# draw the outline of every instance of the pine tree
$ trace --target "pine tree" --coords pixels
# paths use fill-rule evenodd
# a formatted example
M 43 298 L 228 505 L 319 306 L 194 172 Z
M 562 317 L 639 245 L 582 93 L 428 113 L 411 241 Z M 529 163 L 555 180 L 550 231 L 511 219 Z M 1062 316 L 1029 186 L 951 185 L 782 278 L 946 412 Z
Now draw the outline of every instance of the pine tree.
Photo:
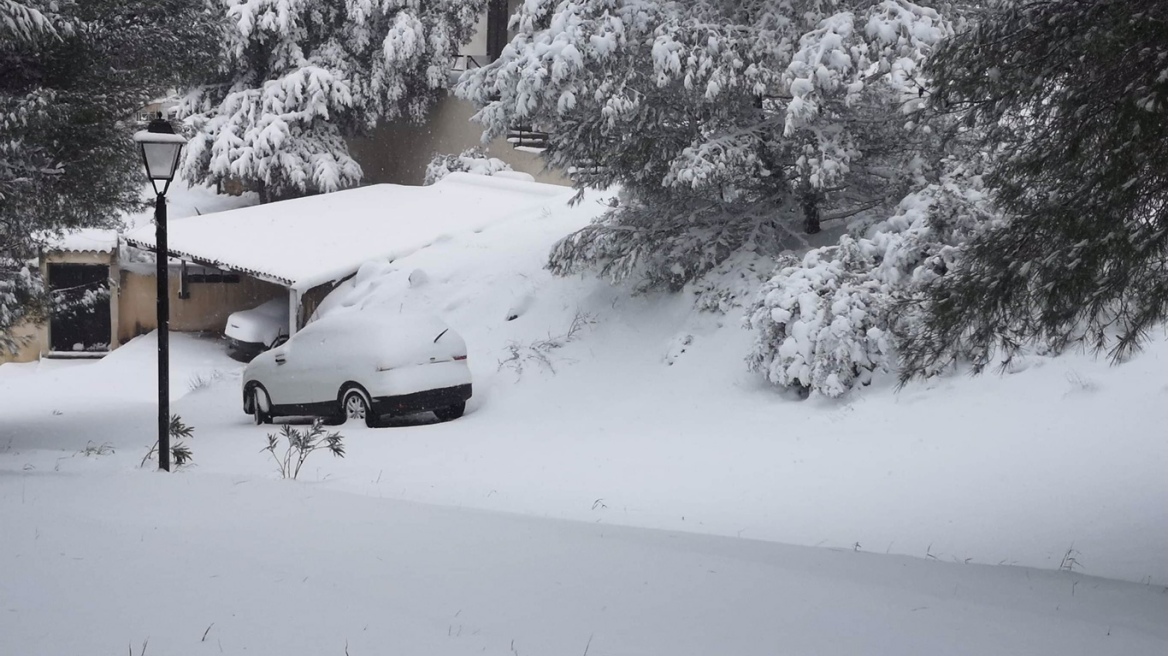
M 120 211 L 139 206 L 143 179 L 140 156 L 130 137 L 135 113 L 143 105 L 207 67 L 215 26 L 203 0 L 0 0 L 0 161 L 0 348 L 15 348 L 10 330 L 23 319 L 42 319 L 49 306 L 34 261 L 45 240 L 70 228 L 110 226 Z
M 921 138 L 910 115 L 923 103 L 915 73 L 932 46 L 950 31 L 938 13 L 905 0 L 693 0 L 686 2 L 649 2 L 642 0 L 535 0 L 524 3 L 511 22 L 518 34 L 495 63 L 464 75 L 456 92 L 483 107 L 475 118 L 484 124 L 487 137 L 498 137 L 514 124 L 534 124 L 550 133 L 547 162 L 571 174 L 579 187 L 602 188 L 618 183 L 625 193 L 622 203 L 590 226 L 561 242 L 551 254 L 550 269 L 563 274 L 594 264 L 614 280 L 639 272 L 648 284 L 678 288 L 742 248 L 776 252 L 798 231 L 818 232 L 821 222 L 876 208 L 891 209 L 918 179 L 928 160 L 918 156 Z
M 1121 360 L 1137 349 L 1152 327 L 1168 317 L 1168 74 L 1168 4 L 1154 0 L 1101 0 L 1094 2 L 992 1 L 974 25 L 941 48 L 928 67 L 936 87 L 936 105 L 983 129 L 982 145 L 995 156 L 985 181 L 1004 217 L 965 246 L 952 269 L 922 293 L 924 320 L 902 343 L 902 378 L 925 375 L 960 357 L 971 357 L 977 371 L 988 364 L 1000 348 L 1007 358 L 1035 339 L 1058 350 L 1081 339 Z
M 403 118 L 420 121 L 440 93 L 446 89 L 460 45 L 469 40 L 486 0 L 218 0 L 231 25 L 222 44 L 218 74 L 189 93 L 181 108 L 197 134 L 187 149 L 183 171 L 188 180 L 215 183 L 234 178 L 260 193 L 263 200 L 330 191 L 358 184 L 363 170 L 349 154 L 345 139 L 374 127 L 379 121 Z

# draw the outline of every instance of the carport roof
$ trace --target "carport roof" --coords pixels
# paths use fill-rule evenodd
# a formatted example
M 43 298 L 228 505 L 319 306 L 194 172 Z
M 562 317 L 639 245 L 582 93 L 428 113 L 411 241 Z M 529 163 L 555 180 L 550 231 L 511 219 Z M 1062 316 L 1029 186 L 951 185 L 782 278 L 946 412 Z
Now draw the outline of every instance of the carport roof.
M 356 271 L 365 261 L 397 259 L 444 238 L 481 229 L 553 202 L 565 202 L 575 193 L 569 188 L 517 179 L 454 173 L 431 186 L 377 185 L 168 221 L 168 253 L 176 257 L 248 274 L 302 291 L 342 278 Z M 124 236 L 132 247 L 155 250 L 154 227 L 148 224 Z

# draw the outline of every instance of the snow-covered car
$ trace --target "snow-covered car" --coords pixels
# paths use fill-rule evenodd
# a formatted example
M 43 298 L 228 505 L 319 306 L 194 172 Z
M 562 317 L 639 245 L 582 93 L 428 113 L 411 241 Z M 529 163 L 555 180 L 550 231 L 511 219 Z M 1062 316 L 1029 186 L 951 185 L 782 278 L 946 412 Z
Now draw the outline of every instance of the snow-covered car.
M 287 297 L 279 297 L 247 310 L 235 312 L 229 315 L 224 332 L 228 355 L 237 360 L 248 363 L 259 354 L 271 348 L 281 336 L 286 336 L 289 317 L 289 305 Z
M 275 416 L 316 416 L 335 421 L 362 420 L 370 427 L 378 425 L 381 417 L 431 411 L 443 422 L 460 417 L 473 391 L 465 341 L 439 319 L 429 316 L 386 314 L 373 311 L 351 311 L 322 317 L 268 351 L 260 354 L 245 368 L 243 379 L 243 408 L 257 424 L 270 423 Z

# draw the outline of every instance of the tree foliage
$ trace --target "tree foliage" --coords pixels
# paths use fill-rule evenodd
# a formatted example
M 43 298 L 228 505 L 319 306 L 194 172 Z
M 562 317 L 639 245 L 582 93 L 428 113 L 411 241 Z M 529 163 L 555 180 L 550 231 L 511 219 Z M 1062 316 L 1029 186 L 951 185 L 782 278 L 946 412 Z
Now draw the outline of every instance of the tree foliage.
M 651 2 L 644 0 L 534 0 L 524 3 L 511 22 L 517 34 L 495 63 L 464 75 L 456 92 L 483 107 L 476 117 L 485 127 L 486 137 L 502 136 L 511 126 L 533 124 L 551 134 L 545 157 L 551 166 L 569 172 L 579 187 L 622 186 L 626 200 L 591 226 L 561 242 L 552 253 L 550 268 L 560 274 L 595 265 L 616 280 L 640 271 L 649 283 L 678 287 L 742 248 L 778 251 L 794 232 L 818 232 L 820 222 L 879 207 L 889 210 L 919 177 L 928 160 L 917 156 L 922 136 L 909 115 L 922 104 L 916 72 L 928 52 L 950 29 L 935 11 L 904 0 L 698 0 Z
M 130 136 L 137 109 L 207 67 L 213 43 L 213 20 L 202 0 L 0 0 L 0 163 L 0 348 L 15 348 L 10 329 L 25 318 L 42 319 L 48 303 L 33 261 L 46 239 L 71 228 L 108 226 L 120 211 L 138 206 L 143 181 L 140 158 Z
M 994 0 L 968 29 L 943 46 L 927 67 L 936 87 L 935 104 L 982 130 L 982 145 L 996 155 L 984 181 L 1005 217 L 965 246 L 950 273 L 927 287 L 922 294 L 924 321 L 903 343 L 903 378 L 925 375 L 961 355 L 969 355 L 979 370 L 1002 348 L 1007 358 L 1025 343 L 1038 339 L 1059 349 L 1080 338 L 1120 359 L 1135 350 L 1154 324 L 1168 318 L 1168 73 L 1168 4 L 1154 0 L 1040 1 L 1005 2 Z
M 230 24 L 220 50 L 219 73 L 191 91 L 182 106 L 196 134 L 187 151 L 183 169 L 188 180 L 214 183 L 234 178 L 260 193 L 263 200 L 337 190 L 360 182 L 363 170 L 349 154 L 345 139 L 373 127 L 380 121 L 402 118 L 420 120 L 445 88 L 461 44 L 469 40 L 486 0 L 216 0 Z

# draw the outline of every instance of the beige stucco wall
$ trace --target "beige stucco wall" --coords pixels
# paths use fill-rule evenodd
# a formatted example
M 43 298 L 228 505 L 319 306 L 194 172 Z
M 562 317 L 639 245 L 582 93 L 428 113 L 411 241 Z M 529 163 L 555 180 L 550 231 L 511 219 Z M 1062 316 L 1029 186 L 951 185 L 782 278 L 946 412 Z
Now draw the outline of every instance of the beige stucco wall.
M 171 271 L 169 280 L 170 300 L 170 327 L 171 331 L 190 332 L 209 331 L 221 333 L 225 326 L 227 317 L 233 312 L 254 307 L 268 300 L 288 294 L 287 288 L 241 274 L 239 283 L 200 283 L 187 285 L 191 296 L 187 299 L 178 298 L 180 270 L 175 266 Z M 154 276 L 122 270 L 120 283 L 118 339 L 123 342 L 156 328 L 156 280 Z
M 335 289 L 337 285 L 330 282 L 312 288 L 303 293 L 300 298 L 300 306 L 298 310 L 298 324 L 302 326 L 311 318 L 325 298 Z
M 364 169 L 364 184 L 387 183 L 417 185 L 422 184 L 426 166 L 435 154 L 457 154 L 468 148 L 481 146 L 482 126 L 469 120 L 476 110 L 472 104 L 448 94 L 434 106 L 426 123 L 420 125 L 402 121 L 381 125 L 367 137 L 349 140 L 350 152 Z M 538 154 L 516 150 L 504 139 L 496 139 L 485 147 L 489 155 L 506 161 L 513 169 L 533 175 L 537 181 L 555 184 L 571 185 L 570 181 L 557 171 L 544 171 L 544 161 Z
M 0 350 L 0 364 L 11 362 L 31 362 L 40 358 L 42 351 L 46 351 L 49 343 L 48 336 L 48 324 L 35 324 L 26 322 L 15 327 L 12 332 L 13 336 L 19 340 L 27 339 L 15 354 L 9 352 L 5 350 Z

